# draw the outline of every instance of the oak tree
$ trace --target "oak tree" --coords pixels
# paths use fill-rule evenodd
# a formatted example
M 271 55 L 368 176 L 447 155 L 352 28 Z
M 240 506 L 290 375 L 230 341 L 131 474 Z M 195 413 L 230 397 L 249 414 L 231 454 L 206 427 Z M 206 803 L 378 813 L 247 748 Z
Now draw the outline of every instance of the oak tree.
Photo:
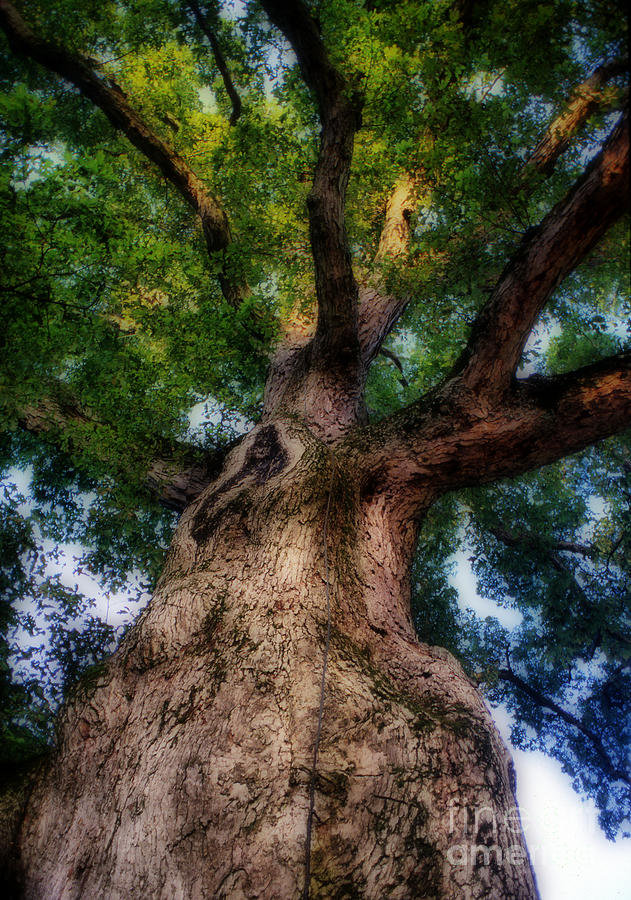
M 532 898 L 538 896 L 516 811 L 513 766 L 483 699 L 507 702 L 517 715 L 514 741 L 551 751 L 598 804 L 608 834 L 622 827 L 629 801 L 629 550 L 631 367 L 629 348 L 627 60 L 622 12 L 607 0 L 443 0 L 432 2 L 264 0 L 239 4 L 169 0 L 0 2 L 2 32 L 0 181 L 3 227 L 1 283 L 3 460 L 33 467 L 32 511 L 6 486 L 2 521 L 3 747 L 12 758 L 38 747 L 47 686 L 36 703 L 7 675 L 11 629 L 29 592 L 48 613 L 66 692 L 52 749 L 9 780 L 3 826 L 8 884 L 27 897 L 351 897 Z M 116 586 L 136 567 L 154 583 L 153 597 L 112 655 L 78 676 L 80 656 L 100 657 L 112 628 L 94 617 L 85 635 L 71 623 L 83 600 L 45 574 L 38 540 L 84 542 L 84 565 Z M 521 622 L 511 631 L 458 610 L 447 578 L 451 557 L 464 544 L 486 595 L 519 608 Z M 204 403 L 209 411 L 202 428 L 191 430 L 189 412 Z

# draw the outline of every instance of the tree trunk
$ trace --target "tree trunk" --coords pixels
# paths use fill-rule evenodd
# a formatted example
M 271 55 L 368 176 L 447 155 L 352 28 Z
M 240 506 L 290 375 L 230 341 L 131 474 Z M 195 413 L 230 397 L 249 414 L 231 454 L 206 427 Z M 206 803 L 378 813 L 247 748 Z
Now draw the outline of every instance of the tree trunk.
M 399 517 L 396 495 L 359 493 L 352 451 L 334 452 L 294 419 L 278 419 L 256 427 L 228 458 L 223 474 L 184 512 L 154 597 L 111 661 L 80 686 L 62 714 L 57 754 L 32 791 L 19 838 L 25 897 L 32 898 L 297 898 L 304 895 L 307 824 L 324 659 L 328 656 L 314 796 L 315 803 L 309 865 L 311 898 L 533 898 L 537 896 L 515 806 L 512 764 L 477 691 L 447 651 L 418 644 L 411 622 L 407 573 L 417 529 Z

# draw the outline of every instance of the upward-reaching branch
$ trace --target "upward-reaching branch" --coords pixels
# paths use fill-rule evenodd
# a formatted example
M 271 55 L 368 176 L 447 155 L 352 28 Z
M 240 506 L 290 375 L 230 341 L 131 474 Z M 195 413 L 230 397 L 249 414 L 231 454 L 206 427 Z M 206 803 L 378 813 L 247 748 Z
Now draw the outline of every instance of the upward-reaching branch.
M 378 449 L 357 463 L 373 493 L 385 484 L 415 513 L 445 491 L 499 477 L 514 476 L 554 461 L 631 425 L 631 359 L 628 352 L 579 370 L 549 379 L 539 377 L 518 381 L 514 378 L 526 340 L 540 311 L 562 279 L 580 263 L 628 206 L 629 174 L 628 116 L 622 117 L 602 149 L 561 202 L 522 241 L 514 257 L 505 268 L 490 299 L 475 322 L 469 343 L 450 377 L 429 396 L 379 423 Z M 428 489 L 427 472 L 432 471 L 432 486 Z
M 478 394 L 497 395 L 507 390 L 520 360 L 525 343 L 541 310 L 559 284 L 589 253 L 608 229 L 629 207 L 629 123 L 626 115 L 614 129 L 602 150 L 560 203 L 555 206 L 539 226 L 526 233 L 514 257 L 505 268 L 491 296 L 474 323 L 469 343 L 456 368 L 467 387 Z
M 361 352 L 364 365 L 368 366 L 379 352 L 384 341 L 401 315 L 410 300 L 409 295 L 388 292 L 378 276 L 360 287 L 359 304 L 359 336 Z M 375 260 L 378 264 L 388 259 L 395 259 L 405 254 L 409 242 L 411 227 L 411 219 L 417 205 L 414 178 L 405 174 L 396 185 L 387 205 L 385 219 Z
M 494 397 L 492 404 L 486 396 L 476 398 L 457 377 L 423 399 L 397 412 L 373 427 L 371 447 L 358 459 L 357 468 L 371 492 L 386 489 L 408 507 L 412 515 L 448 491 L 505 477 L 515 477 L 580 450 L 631 425 L 631 353 L 623 353 L 575 371 L 547 378 L 535 376 L 515 382 L 507 394 Z
M 200 29 L 210 44 L 213 55 L 232 105 L 232 112 L 229 120 L 231 125 L 235 124 L 241 115 L 242 105 L 240 97 L 236 89 L 220 45 L 214 32 L 209 26 L 208 22 L 196 0 L 188 0 L 187 5 L 191 10 Z
M 550 174 L 557 160 L 567 149 L 572 138 L 596 111 L 605 109 L 614 98 L 603 93 L 603 87 L 613 78 L 625 72 L 628 68 L 628 60 L 614 60 L 598 67 L 582 82 L 576 86 L 563 112 L 553 120 L 543 136 L 526 161 L 524 175 L 533 169 L 543 174 Z
M 530 187 L 529 177 L 535 172 L 545 177 L 550 174 L 559 158 L 567 149 L 572 139 L 594 113 L 613 108 L 621 108 L 621 92 L 603 90 L 610 80 L 628 70 L 628 60 L 614 60 L 596 68 L 586 79 L 575 87 L 563 111 L 553 119 L 523 166 L 518 184 L 518 189 L 528 191 Z M 382 285 L 373 282 L 362 287 L 360 294 L 359 319 L 360 341 L 365 362 L 369 363 L 379 351 L 381 345 L 409 302 L 410 297 L 387 292 Z M 408 173 L 401 178 L 395 187 L 387 206 L 385 219 L 375 262 L 403 255 L 407 248 L 411 231 L 410 221 L 418 205 L 419 187 L 424 181 L 418 172 L 414 177 Z M 481 241 L 488 229 L 485 224 L 477 230 Z M 457 2 L 456 6 L 459 11 L 470 4 Z M 509 219 L 511 214 L 507 211 L 500 219 Z
M 324 360 L 342 359 L 357 354 L 357 287 L 353 273 L 345 226 L 345 199 L 352 157 L 354 135 L 360 124 L 359 100 L 350 96 L 347 84 L 329 59 L 317 25 L 302 0 L 262 0 L 262 5 L 271 20 L 286 36 L 295 52 L 305 81 L 315 95 L 322 125 L 320 151 L 308 200 L 311 243 L 314 261 L 318 304 L 318 320 L 314 345 L 315 356 Z
M 224 251 L 232 241 L 228 219 L 220 203 L 206 188 L 202 181 L 191 169 L 184 159 L 163 141 L 143 120 L 128 101 L 123 91 L 98 68 L 98 64 L 39 37 L 33 32 L 8 0 L 0 0 L 0 23 L 14 52 L 30 58 L 73 84 L 90 100 L 103 111 L 114 127 L 122 131 L 134 146 L 159 168 L 162 173 L 200 218 L 208 251 L 212 255 Z M 243 288 L 231 279 L 224 266 L 218 276 L 223 294 L 231 305 L 238 306 L 243 294 Z

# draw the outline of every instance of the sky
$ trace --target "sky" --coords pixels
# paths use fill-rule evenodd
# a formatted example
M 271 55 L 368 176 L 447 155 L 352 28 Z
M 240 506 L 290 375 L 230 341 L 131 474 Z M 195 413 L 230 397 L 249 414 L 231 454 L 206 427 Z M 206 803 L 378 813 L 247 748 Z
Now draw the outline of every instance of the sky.
M 542 900 L 631 900 L 631 839 L 623 840 L 613 843 L 606 839 L 598 825 L 596 808 L 592 802 L 581 800 L 571 787 L 570 779 L 561 771 L 560 764 L 541 753 L 512 750 L 517 773 L 518 799 L 522 820 Z M 508 728 L 503 734 L 508 743 Z M 496 721 L 500 718 L 495 710 Z

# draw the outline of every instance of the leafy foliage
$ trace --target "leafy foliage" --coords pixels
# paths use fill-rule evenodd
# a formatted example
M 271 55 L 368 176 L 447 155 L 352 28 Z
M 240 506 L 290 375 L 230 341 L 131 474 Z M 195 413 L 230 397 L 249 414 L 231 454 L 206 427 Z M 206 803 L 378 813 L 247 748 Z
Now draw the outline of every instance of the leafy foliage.
M 611 837 L 620 826 L 627 829 L 631 810 L 628 780 L 623 781 L 630 738 L 631 612 L 629 533 L 631 456 L 628 441 L 615 440 L 600 448 L 521 481 L 480 492 L 471 498 L 470 540 L 475 552 L 474 566 L 481 592 L 502 605 L 510 604 L 522 614 L 522 623 L 511 632 L 495 630 L 492 640 L 484 638 L 485 626 L 476 636 L 485 646 L 484 662 L 479 656 L 493 701 L 505 702 L 517 716 L 512 738 L 517 747 L 545 749 L 561 761 L 577 788 L 595 797 L 604 830 Z M 571 714 L 574 722 L 565 720 L 527 694 L 523 687 L 501 678 L 508 670 L 518 675 L 526 684 Z

